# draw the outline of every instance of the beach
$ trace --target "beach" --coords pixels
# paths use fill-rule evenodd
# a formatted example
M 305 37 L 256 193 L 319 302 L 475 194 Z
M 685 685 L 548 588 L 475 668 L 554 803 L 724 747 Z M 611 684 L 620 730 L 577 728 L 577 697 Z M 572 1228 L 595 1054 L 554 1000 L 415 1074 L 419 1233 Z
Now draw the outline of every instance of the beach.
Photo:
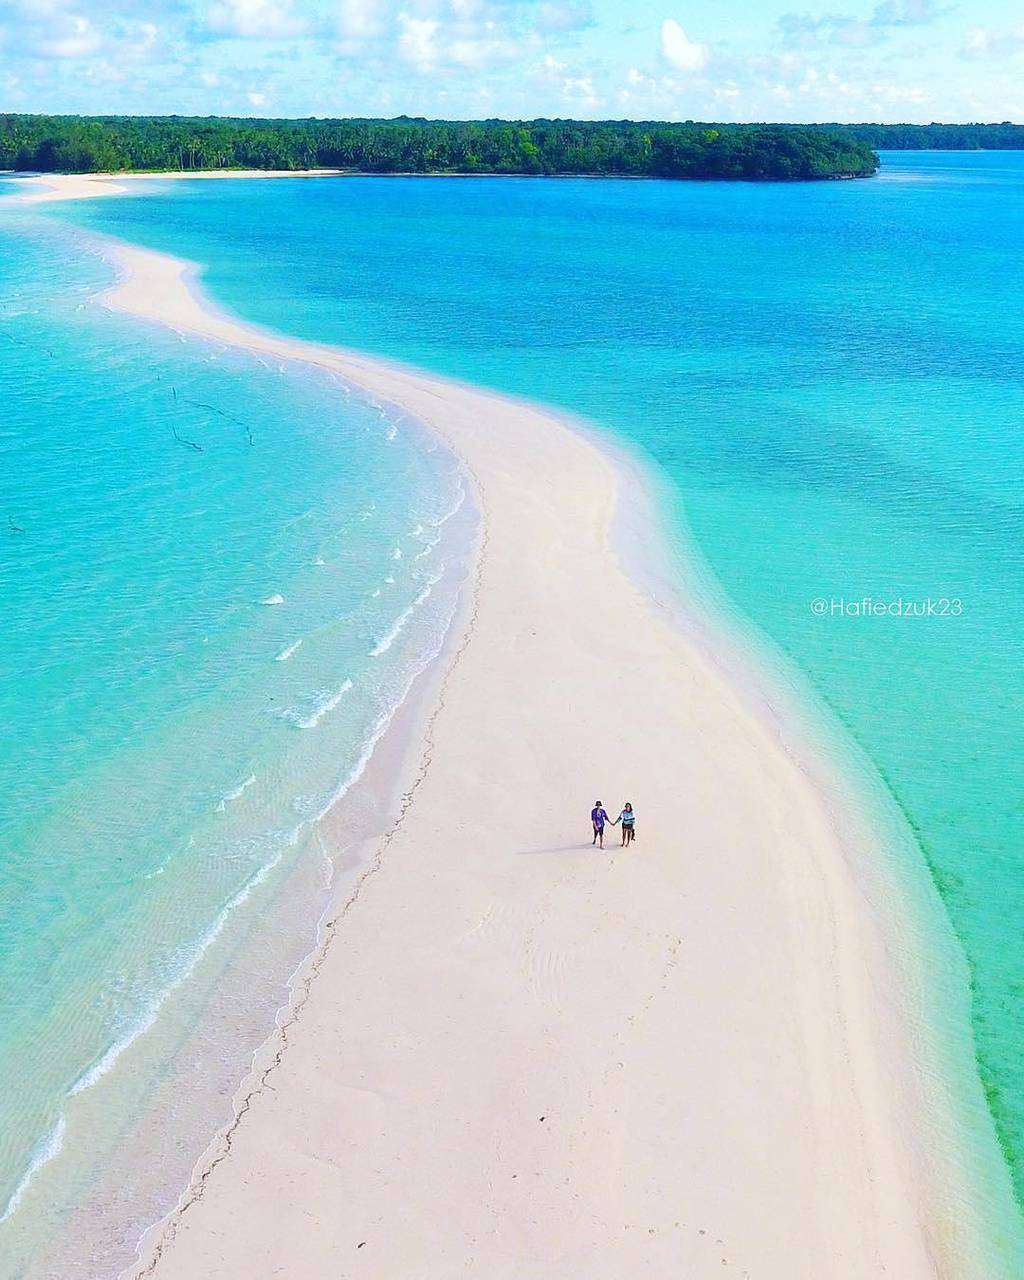
M 333 169 L 313 169 L 298 171 L 274 170 L 225 169 L 223 170 L 124 173 L 116 175 L 98 174 L 67 174 L 33 177 L 26 185 L 28 189 L 19 196 L 19 202 L 27 204 L 47 203 L 55 199 L 89 199 L 127 194 L 133 182 L 141 180 L 252 179 L 312 178 L 341 175 L 342 171 Z
M 105 305 L 209 342 L 317 365 L 425 422 L 464 462 L 482 518 L 482 534 L 461 635 L 453 642 L 426 729 L 406 748 L 415 763 L 396 823 L 375 839 L 356 889 L 336 906 L 288 1010 L 235 1097 L 235 1119 L 203 1155 L 177 1209 L 148 1235 L 131 1276 L 535 1277 L 738 1276 L 775 1278 L 969 1276 L 967 1225 L 954 1219 L 921 1156 L 921 1118 L 928 1101 L 887 993 L 900 983 L 880 921 L 871 912 L 826 799 L 745 697 L 625 572 L 612 533 L 617 504 L 630 501 L 615 461 L 583 434 L 533 406 L 368 357 L 277 336 L 221 314 L 205 301 L 187 262 L 107 241 L 121 278 Z M 614 816 L 626 799 L 638 810 L 636 845 L 620 852 L 614 827 L 602 852 L 591 846 L 587 813 L 599 797 Z M 97 194 L 102 181 L 46 178 L 52 198 Z

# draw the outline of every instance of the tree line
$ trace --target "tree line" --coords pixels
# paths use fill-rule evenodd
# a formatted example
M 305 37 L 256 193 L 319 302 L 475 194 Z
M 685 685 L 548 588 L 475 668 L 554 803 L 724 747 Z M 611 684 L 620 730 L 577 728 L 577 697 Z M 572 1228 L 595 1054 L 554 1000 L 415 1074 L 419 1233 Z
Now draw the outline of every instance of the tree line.
M 902 150 L 1024 150 L 1024 126 L 1006 122 L 1001 123 L 945 124 L 935 123 L 922 125 L 906 124 L 885 124 L 823 125 L 825 129 L 842 129 L 851 136 L 867 143 L 871 148 Z
M 800 180 L 869 176 L 879 164 L 870 144 L 840 127 L 560 120 L 506 121 L 434 121 L 405 117 L 390 120 L 262 119 L 206 117 L 83 117 L 0 114 L 0 169 L 54 172 L 187 171 L 219 168 L 283 169 L 336 168 L 371 173 L 411 173 L 581 175 L 754 180 Z

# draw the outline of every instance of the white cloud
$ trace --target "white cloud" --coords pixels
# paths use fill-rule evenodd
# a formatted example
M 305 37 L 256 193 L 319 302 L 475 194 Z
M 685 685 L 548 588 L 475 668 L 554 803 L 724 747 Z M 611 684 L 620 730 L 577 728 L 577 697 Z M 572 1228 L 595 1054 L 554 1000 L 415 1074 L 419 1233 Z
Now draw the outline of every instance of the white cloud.
M 130 31 L 126 32 L 122 47 L 122 53 L 126 56 L 137 59 L 146 59 L 156 48 L 161 33 L 157 25 L 151 22 L 145 21 L 135 25 Z
M 905 27 L 929 24 L 947 12 L 947 6 L 940 0 L 880 0 L 873 11 L 870 21 L 875 27 Z
M 102 44 L 102 37 L 87 18 L 76 14 L 61 15 L 49 30 L 38 39 L 36 49 L 42 56 L 60 59 L 75 59 L 89 56 L 97 52 Z
M 968 31 L 964 41 L 963 52 L 969 56 L 984 56 L 989 53 L 993 43 L 994 33 L 989 29 L 981 27 L 974 27 Z
M 251 91 L 246 94 L 249 104 L 257 108 L 263 107 L 266 103 L 267 99 L 264 93 L 256 91 Z
M 493 0 L 448 0 L 427 10 L 423 7 L 425 0 L 416 0 L 417 9 L 398 11 L 393 26 L 394 44 L 389 48 L 379 40 L 376 49 L 382 60 L 395 52 L 401 62 L 424 75 L 439 69 L 448 73 L 468 69 L 479 70 L 495 66 L 521 55 L 526 47 L 521 35 L 510 32 L 507 24 L 499 21 L 501 9 Z
M 600 100 L 591 76 L 585 75 L 574 77 L 566 77 L 562 83 L 562 91 L 566 99 L 573 104 L 573 109 L 595 110 L 599 106 Z
M 445 51 L 445 61 L 460 67 L 482 68 L 514 55 L 517 51 L 516 45 L 493 34 L 493 24 L 488 24 L 488 34 L 481 38 L 453 39 Z
M 886 39 L 902 29 L 925 26 L 934 22 L 947 12 L 942 0 L 880 0 L 866 18 L 843 13 L 826 13 L 818 16 L 805 12 L 789 12 L 780 16 L 776 25 L 786 43 L 806 47 L 831 44 L 846 47 L 864 47 Z
M 963 55 L 968 58 L 984 58 L 1011 55 L 1024 49 L 1024 25 L 1012 29 L 1004 30 L 981 27 L 972 27 L 967 33 L 962 50 Z
M 877 100 L 893 103 L 901 103 L 918 104 L 926 101 L 928 96 L 922 88 L 914 86 L 895 84 L 882 84 L 876 83 L 871 86 L 871 92 Z M 853 91 L 852 86 L 842 85 L 842 90 L 848 93 Z
M 593 25 L 594 21 L 589 0 L 542 0 L 536 11 L 536 24 L 539 30 L 551 33 L 580 30 Z
M 383 8 L 379 0 L 341 0 L 337 12 L 337 31 L 344 42 L 358 43 L 374 38 L 382 34 L 385 28 Z
M 207 24 L 211 31 L 224 36 L 268 40 L 285 39 L 302 35 L 308 28 L 307 21 L 292 10 L 290 0 L 220 0 L 208 11 Z
M 399 56 L 422 74 L 434 68 L 438 60 L 437 36 L 439 25 L 436 20 L 416 18 L 405 12 L 398 14 L 399 35 L 398 42 Z
M 679 70 L 694 71 L 702 69 L 708 62 L 708 52 L 706 46 L 690 40 L 681 25 L 673 19 L 667 17 L 661 25 L 661 50 L 665 59 Z

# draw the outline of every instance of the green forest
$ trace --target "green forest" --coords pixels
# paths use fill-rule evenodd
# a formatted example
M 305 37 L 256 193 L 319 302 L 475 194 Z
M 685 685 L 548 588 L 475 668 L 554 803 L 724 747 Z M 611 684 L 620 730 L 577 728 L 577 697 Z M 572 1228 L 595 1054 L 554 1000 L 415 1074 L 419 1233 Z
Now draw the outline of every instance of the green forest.
M 891 124 L 821 125 L 824 130 L 842 129 L 849 135 L 867 143 L 871 148 L 902 150 L 1024 150 L 1024 126 L 1005 122 L 996 124 L 929 124 L 925 125 Z
M 287 120 L 205 117 L 78 117 L 0 114 L 0 169 L 65 172 L 198 170 L 216 168 L 298 169 L 335 168 L 370 173 L 410 173 L 576 175 L 753 180 L 804 180 L 870 176 L 878 166 L 870 144 L 837 127 L 546 120 L 445 122 L 403 117 L 392 120 Z

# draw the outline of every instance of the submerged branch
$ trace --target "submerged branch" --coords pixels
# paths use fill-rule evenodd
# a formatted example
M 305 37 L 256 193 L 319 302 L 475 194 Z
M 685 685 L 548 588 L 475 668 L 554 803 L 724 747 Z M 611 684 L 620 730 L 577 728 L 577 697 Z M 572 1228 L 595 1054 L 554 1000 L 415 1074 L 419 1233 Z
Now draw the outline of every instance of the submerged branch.
M 172 423 L 172 433 L 174 438 L 177 442 L 198 452 L 204 452 L 204 447 L 198 443 L 185 437 L 181 436 L 176 427 Z
M 246 432 L 249 445 L 254 446 L 254 438 L 251 428 L 248 423 L 234 415 L 216 406 L 204 402 L 200 402 L 183 398 L 182 403 L 214 413 L 239 426 Z

